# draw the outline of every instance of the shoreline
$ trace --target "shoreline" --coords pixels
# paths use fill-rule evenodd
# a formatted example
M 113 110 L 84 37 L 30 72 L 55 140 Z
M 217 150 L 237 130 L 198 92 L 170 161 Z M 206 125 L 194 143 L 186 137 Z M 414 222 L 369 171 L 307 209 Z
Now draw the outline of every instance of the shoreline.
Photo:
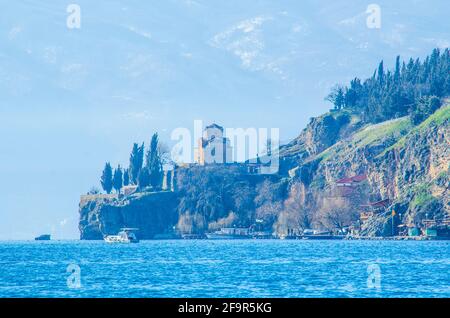
M 246 238 L 224 239 L 200 239 L 202 238 L 185 239 L 181 238 L 153 239 L 140 240 L 140 242 L 174 241 L 208 241 L 212 242 L 225 241 L 414 241 L 418 242 L 437 241 L 450 241 L 449 237 L 428 238 L 426 237 L 360 237 L 356 238 L 287 238 L 283 239 L 277 238 L 266 238 L 262 239 L 258 238 Z M 32 239 L 26 240 L 0 240 L 0 244 L 5 243 L 38 243 L 45 244 L 71 242 L 99 242 L 108 243 L 103 240 L 60 239 L 56 239 L 47 241 L 36 241 Z M 117 243 L 123 245 L 126 243 Z

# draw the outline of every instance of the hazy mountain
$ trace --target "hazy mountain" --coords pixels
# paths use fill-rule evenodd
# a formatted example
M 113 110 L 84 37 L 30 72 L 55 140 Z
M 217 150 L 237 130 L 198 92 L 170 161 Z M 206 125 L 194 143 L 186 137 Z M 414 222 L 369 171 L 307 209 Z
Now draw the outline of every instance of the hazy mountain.
M 375 65 L 383 58 L 391 66 L 395 55 L 400 54 L 405 58 L 426 56 L 434 47 L 448 47 L 450 37 L 447 1 L 400 1 L 378 1 L 382 20 L 380 29 L 369 29 L 366 24 L 368 5 L 357 1 L 345 1 L 335 4 L 325 1 L 181 1 L 77 1 L 81 9 L 81 29 L 67 29 L 67 3 L 56 1 L 0 1 L 0 131 L 2 142 L 0 173 L 7 179 L 0 187 L 3 204 L 0 238 L 25 238 L 42 231 L 54 231 L 61 236 L 76 236 L 76 207 L 79 193 L 87 191 L 96 182 L 106 157 L 115 163 L 127 164 L 130 141 L 148 141 L 153 131 L 160 131 L 163 139 L 167 140 L 171 129 L 181 126 L 191 128 L 193 119 L 218 122 L 227 127 L 279 127 L 283 141 L 295 137 L 308 122 L 309 117 L 322 113 L 330 107 L 323 100 L 331 85 L 349 80 L 353 76 L 370 77 Z M 31 183 L 22 184 L 26 177 Z

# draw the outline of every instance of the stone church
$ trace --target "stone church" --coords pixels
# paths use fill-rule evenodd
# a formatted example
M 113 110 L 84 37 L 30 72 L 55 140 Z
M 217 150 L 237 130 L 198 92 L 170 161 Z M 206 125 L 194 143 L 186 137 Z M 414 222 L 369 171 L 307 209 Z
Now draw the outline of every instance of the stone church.
M 232 153 L 232 148 L 230 145 L 230 140 L 224 136 L 224 128 L 216 124 L 213 124 L 206 127 L 203 133 L 203 137 L 198 140 L 198 147 L 196 155 L 196 162 L 201 165 L 212 164 L 220 164 L 231 163 L 233 162 Z

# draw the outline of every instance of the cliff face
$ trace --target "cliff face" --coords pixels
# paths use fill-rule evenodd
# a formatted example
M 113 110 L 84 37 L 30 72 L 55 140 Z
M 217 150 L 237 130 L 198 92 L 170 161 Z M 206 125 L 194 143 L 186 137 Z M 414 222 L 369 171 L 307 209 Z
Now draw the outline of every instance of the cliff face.
M 381 200 L 389 200 L 386 211 L 396 210 L 397 217 L 396 223 L 416 224 L 426 217 L 430 218 L 450 215 L 449 179 L 450 146 L 450 105 L 445 105 L 417 127 L 412 125 L 410 119 L 405 117 L 373 125 L 363 125 L 359 118 L 346 111 L 327 114 L 312 120 L 305 130 L 294 141 L 280 148 L 280 174 L 276 176 L 251 175 L 245 165 L 230 165 L 196 166 L 176 169 L 176 192 L 137 194 L 120 200 L 100 197 L 86 198 L 80 202 L 80 230 L 82 239 L 102 239 L 104 234 L 115 234 L 122 227 L 136 227 L 141 229 L 139 234 L 142 239 L 152 238 L 156 234 L 169 232 L 174 228 L 183 233 L 202 233 L 226 226 L 251 226 L 256 222 L 265 229 L 283 234 L 289 229 L 302 229 L 307 228 L 330 229 L 341 228 L 358 221 L 363 205 Z M 361 234 L 374 236 L 391 234 L 390 214 L 386 213 L 372 218 L 362 226 Z M 365 176 L 357 187 L 346 193 L 336 185 L 336 180 L 356 175 Z
M 300 165 L 291 170 L 295 173 L 292 184 L 301 184 L 305 190 L 302 195 L 308 198 L 305 203 L 308 209 L 322 212 L 324 198 L 332 198 L 343 197 L 346 201 L 348 211 L 361 211 L 361 204 L 387 199 L 390 201 L 386 211 L 395 210 L 399 218 L 396 223 L 416 224 L 427 217 L 431 219 L 450 215 L 449 197 L 450 127 L 450 106 L 444 106 L 419 126 L 414 127 L 406 117 L 365 127 L 338 141 L 321 153 L 309 157 Z M 363 228 L 362 235 L 391 235 L 390 213 L 368 222 Z M 344 196 L 336 195 L 336 180 L 354 175 L 367 175 L 367 180 L 359 185 L 355 191 Z M 323 215 L 312 215 L 312 221 L 323 226 Z M 357 215 L 353 215 L 353 221 L 357 221 Z M 329 211 L 335 207 L 328 207 Z
M 355 131 L 361 127 L 361 122 L 359 118 L 347 112 L 333 112 L 316 118 L 312 118 L 310 122 L 297 138 L 288 144 L 280 147 L 281 173 L 285 173 L 290 169 L 300 166 L 306 161 L 327 149 L 339 141 L 345 139 Z
M 141 239 L 151 239 L 156 234 L 168 233 L 176 223 L 178 218 L 176 212 L 177 198 L 176 194 L 169 192 L 162 192 L 160 193 L 145 193 L 133 195 L 124 199 L 108 198 L 93 196 L 82 198 L 79 208 L 80 218 L 79 226 L 81 239 L 94 240 L 102 240 L 104 235 L 117 234 L 122 227 L 140 228 L 138 234 Z

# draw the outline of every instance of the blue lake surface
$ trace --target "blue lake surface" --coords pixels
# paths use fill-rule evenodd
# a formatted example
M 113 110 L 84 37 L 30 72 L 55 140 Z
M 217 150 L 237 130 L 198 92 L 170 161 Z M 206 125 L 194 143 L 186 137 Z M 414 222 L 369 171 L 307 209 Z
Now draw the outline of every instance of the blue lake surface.
M 450 297 L 450 241 L 305 241 L 255 240 L 216 241 L 200 240 L 174 240 L 170 241 L 144 241 L 138 244 L 113 245 L 102 242 L 70 241 L 28 242 L 0 242 L 0 297 L 315 297 Z M 379 269 L 379 275 L 374 278 L 373 268 Z M 75 273 L 67 272 L 68 268 L 75 269 Z

